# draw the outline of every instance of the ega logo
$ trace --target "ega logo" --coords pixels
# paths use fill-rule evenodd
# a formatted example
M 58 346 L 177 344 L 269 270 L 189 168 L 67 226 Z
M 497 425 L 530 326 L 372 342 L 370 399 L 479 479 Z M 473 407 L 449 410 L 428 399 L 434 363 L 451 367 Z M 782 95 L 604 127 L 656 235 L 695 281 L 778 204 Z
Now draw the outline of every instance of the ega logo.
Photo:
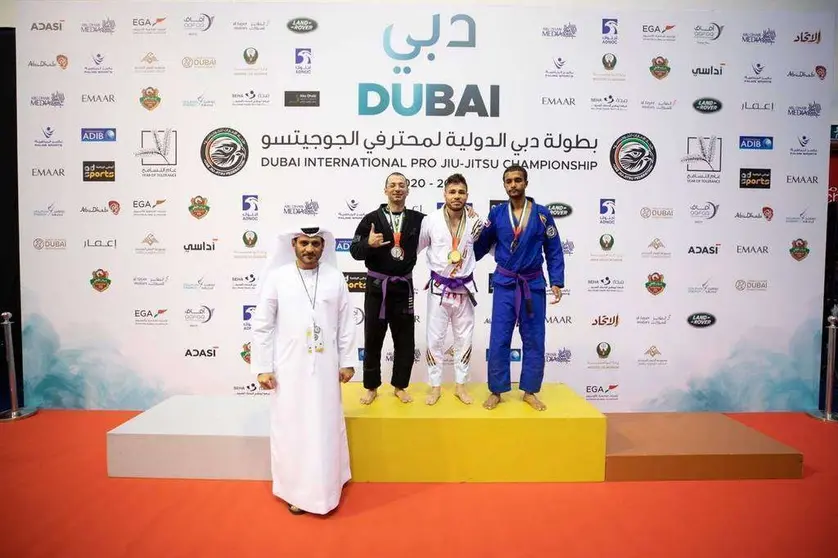
M 414 116 L 424 111 L 424 116 L 454 116 L 461 117 L 471 114 L 481 117 L 498 117 L 500 108 L 500 85 L 488 85 L 488 97 L 477 84 L 467 84 L 461 91 L 448 84 L 434 83 L 392 83 L 389 87 L 375 83 L 358 83 L 358 114 L 362 116 L 373 116 L 381 114 L 390 109 L 400 116 Z M 413 34 L 408 34 L 404 41 L 405 46 L 393 46 L 393 23 L 383 31 L 383 48 L 388 57 L 400 63 L 416 59 L 426 49 L 425 59 L 433 63 L 437 55 L 432 48 L 440 42 L 440 14 L 433 14 L 430 38 L 414 38 Z M 467 38 L 454 38 L 445 43 L 444 48 L 476 48 L 476 23 L 470 15 L 456 14 L 451 17 L 448 32 L 453 37 L 457 37 L 463 28 Z M 412 72 L 412 67 L 396 65 L 393 69 L 394 75 L 408 77 Z

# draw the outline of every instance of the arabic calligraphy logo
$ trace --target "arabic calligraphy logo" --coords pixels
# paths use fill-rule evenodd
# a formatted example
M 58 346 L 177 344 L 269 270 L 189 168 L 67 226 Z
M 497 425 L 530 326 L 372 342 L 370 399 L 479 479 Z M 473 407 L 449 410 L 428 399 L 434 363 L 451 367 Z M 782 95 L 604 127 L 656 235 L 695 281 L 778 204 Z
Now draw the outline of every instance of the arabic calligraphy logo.
M 491 85 L 488 99 L 484 98 L 477 84 L 466 84 L 458 98 L 454 87 L 448 84 L 436 83 L 391 84 L 390 89 L 378 83 L 358 83 L 358 114 L 364 116 L 372 116 L 380 114 L 389 108 L 401 116 L 414 116 L 424 109 L 425 116 L 464 116 L 470 113 L 475 113 L 481 117 L 499 117 L 500 85 Z M 423 48 L 429 48 L 437 44 L 440 38 L 440 14 L 433 14 L 432 19 L 432 30 L 428 39 L 416 39 L 410 34 L 403 41 L 412 48 L 404 52 L 395 50 L 392 45 L 394 24 L 387 25 L 383 33 L 383 48 L 388 57 L 400 63 L 415 59 L 419 56 Z M 464 14 L 455 14 L 450 19 L 451 28 L 460 23 L 465 23 L 467 34 L 466 39 L 450 40 L 444 45 L 448 48 L 474 48 L 476 44 L 476 23 L 471 16 Z M 393 67 L 393 74 L 410 75 L 413 69 L 407 65 L 397 65 Z M 437 54 L 429 50 L 424 57 L 432 63 L 436 58 Z M 405 102 L 403 89 L 410 89 L 411 99 L 409 103 Z
M 206 169 L 217 176 L 228 177 L 236 174 L 243 169 L 248 159 L 249 153 L 248 145 L 242 134 L 232 128 L 222 127 L 212 131 L 205 136 L 201 146 L 201 158 Z
M 414 48 L 409 52 L 405 53 L 396 52 L 391 46 L 394 23 L 384 29 L 383 46 L 386 54 L 394 60 L 403 61 L 412 60 L 420 54 L 422 47 L 430 47 L 437 43 L 440 37 L 440 14 L 433 14 L 432 19 L 432 33 L 430 39 L 414 39 L 411 34 L 406 37 L 405 42 Z M 476 24 L 473 18 L 465 14 L 456 14 L 449 19 L 451 25 L 461 21 L 465 22 L 468 27 L 468 38 L 464 40 L 452 40 L 447 43 L 446 47 L 463 48 L 474 48 L 476 40 Z M 401 67 L 397 66 L 392 71 L 397 74 L 403 72 L 408 75 L 412 69 L 408 66 Z M 426 56 L 429 61 L 434 61 L 436 56 L 433 52 L 429 52 Z
M 658 356 L 661 356 L 662 354 L 656 346 L 653 345 L 649 347 L 649 348 L 644 354 L 650 356 L 648 357 L 654 358 Z
M 113 215 L 118 215 L 120 211 L 121 207 L 119 202 L 115 200 L 111 200 L 108 202 L 108 206 L 111 211 Z
M 799 238 L 791 242 L 792 246 L 789 251 L 792 258 L 799 262 L 806 258 L 809 254 L 810 250 L 808 247 L 808 241 Z
M 658 272 L 654 272 L 647 276 L 648 280 L 645 284 L 647 291 L 653 295 L 658 295 L 664 291 L 666 286 L 663 274 Z
M 259 55 L 258 50 L 252 47 L 247 47 L 243 52 L 243 57 L 245 61 L 249 66 L 255 64 L 258 59 Z
M 243 350 L 240 353 L 240 355 L 245 362 L 249 364 L 251 363 L 251 342 L 248 342 L 241 346 Z
M 815 68 L 815 72 L 819 79 L 823 81 L 826 77 L 827 73 L 827 69 L 825 66 L 821 65 L 817 65 Z
M 606 359 L 610 354 L 612 349 L 609 343 L 605 342 L 602 342 L 597 345 L 596 350 L 598 356 L 602 359 Z
M 628 133 L 621 136 L 613 143 L 610 153 L 610 160 L 612 168 L 616 174 L 625 180 L 632 181 L 642 180 L 651 174 L 655 167 L 657 158 L 655 146 L 648 137 L 638 133 Z
M 613 248 L 615 240 L 612 234 L 602 234 L 599 239 L 599 243 L 603 251 L 609 251 Z
M 96 270 L 92 273 L 92 277 L 89 281 L 92 287 L 98 292 L 102 292 L 108 289 L 112 281 L 109 277 L 109 272 L 101 268 Z
M 209 212 L 210 208 L 207 203 L 207 198 L 200 196 L 196 196 L 190 199 L 191 203 L 188 209 L 191 215 L 197 219 L 202 219 Z
M 649 69 L 652 75 L 659 80 L 666 78 L 669 74 L 671 70 L 668 59 L 662 56 L 658 56 L 652 59 L 652 64 Z
M 610 71 L 614 69 L 617 63 L 617 57 L 612 53 L 606 53 L 601 60 L 604 69 Z
M 62 54 L 60 54 L 56 57 L 56 61 L 59 66 L 62 70 L 66 70 L 68 66 L 69 61 L 67 56 Z
M 766 220 L 766 221 L 770 222 L 773 218 L 774 214 L 773 208 L 772 208 L 768 206 L 764 206 L 762 209 L 762 213 Z
M 148 110 L 151 111 L 157 108 L 161 102 L 161 98 L 159 94 L 159 89 L 152 87 L 149 87 L 142 89 L 139 101 L 141 105 Z

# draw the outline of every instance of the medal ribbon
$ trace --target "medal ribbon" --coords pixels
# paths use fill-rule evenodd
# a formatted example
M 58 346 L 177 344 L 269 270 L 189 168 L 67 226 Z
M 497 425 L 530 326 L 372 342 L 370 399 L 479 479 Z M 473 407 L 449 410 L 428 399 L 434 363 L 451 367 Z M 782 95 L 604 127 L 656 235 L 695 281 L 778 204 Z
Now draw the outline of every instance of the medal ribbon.
M 465 212 L 464 212 L 457 227 L 456 234 L 452 234 L 452 251 L 458 250 L 459 243 L 465 230 L 466 220 Z M 451 234 L 451 227 L 450 218 L 446 207 L 444 213 L 446 223 L 448 228 L 449 234 Z
M 400 247 L 402 221 L 404 214 L 403 212 L 396 217 L 391 213 L 388 206 L 387 213 L 389 222 L 393 231 L 394 240 L 394 244 L 396 247 Z
M 513 231 L 514 238 L 512 244 L 513 248 L 517 245 L 519 237 L 526 223 L 528 215 L 527 214 L 529 206 L 528 200 L 525 196 L 524 208 L 523 206 L 520 222 L 514 217 L 511 201 L 508 205 L 508 210 L 510 221 Z

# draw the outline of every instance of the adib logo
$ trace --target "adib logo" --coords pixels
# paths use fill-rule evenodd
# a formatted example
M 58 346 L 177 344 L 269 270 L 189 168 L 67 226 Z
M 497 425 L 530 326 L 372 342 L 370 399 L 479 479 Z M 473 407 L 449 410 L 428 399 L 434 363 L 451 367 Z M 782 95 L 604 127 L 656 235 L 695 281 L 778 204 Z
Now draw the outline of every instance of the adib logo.
M 743 150 L 773 150 L 773 137 L 769 136 L 740 136 L 739 141 L 739 148 Z
M 461 87 L 440 83 L 393 82 L 389 87 L 375 83 L 358 83 L 358 115 L 373 116 L 381 114 L 390 109 L 400 116 L 414 116 L 420 114 L 427 116 L 457 116 L 499 117 L 500 106 L 500 85 L 489 85 L 467 84 Z M 392 71 L 397 76 L 408 79 L 413 76 L 413 67 L 402 64 L 415 59 L 432 64 L 438 55 L 453 56 L 457 53 L 456 49 L 475 48 L 477 27 L 473 18 L 465 14 L 456 14 L 451 17 L 443 32 L 440 28 L 440 14 L 433 14 L 430 31 L 411 32 L 403 39 L 394 39 L 394 23 L 387 26 L 383 33 L 383 48 L 388 57 L 397 62 Z

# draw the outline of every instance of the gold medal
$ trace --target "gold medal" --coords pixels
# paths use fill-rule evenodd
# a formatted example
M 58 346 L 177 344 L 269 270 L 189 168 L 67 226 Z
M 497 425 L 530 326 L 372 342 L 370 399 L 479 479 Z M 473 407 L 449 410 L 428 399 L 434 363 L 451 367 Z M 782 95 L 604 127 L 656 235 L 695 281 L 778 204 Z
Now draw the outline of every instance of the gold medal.
M 454 264 L 456 264 L 460 262 L 462 258 L 461 253 L 457 250 L 452 250 L 448 255 L 448 259 L 449 263 Z

